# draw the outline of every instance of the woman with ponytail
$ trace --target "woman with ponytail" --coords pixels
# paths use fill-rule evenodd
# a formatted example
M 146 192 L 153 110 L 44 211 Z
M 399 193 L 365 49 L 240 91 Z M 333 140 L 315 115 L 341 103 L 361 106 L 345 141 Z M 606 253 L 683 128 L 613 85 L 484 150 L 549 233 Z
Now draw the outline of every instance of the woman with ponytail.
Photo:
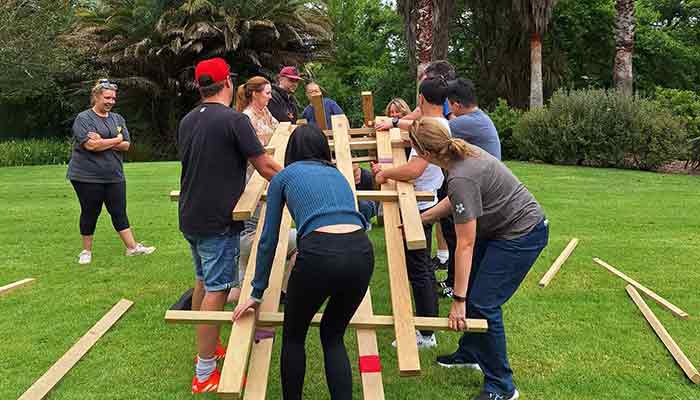
M 451 137 L 444 125 L 434 120 L 424 118 L 415 122 L 409 133 L 413 146 L 422 157 L 448 171 L 447 185 L 448 197 L 421 215 L 424 223 L 434 222 L 452 213 L 454 219 L 457 242 L 455 254 L 455 282 L 452 306 L 449 315 L 449 326 L 455 330 L 464 330 L 466 317 L 487 319 L 489 328 L 486 333 L 465 333 L 460 339 L 458 348 L 453 354 L 437 357 L 438 364 L 445 367 L 465 367 L 484 371 L 484 385 L 482 393 L 475 400 L 505 399 L 512 400 L 520 397 L 514 385 L 506 351 L 506 340 L 501 307 L 516 291 L 548 241 L 548 223 L 541 207 L 533 196 L 505 165 L 485 151 L 462 140 Z

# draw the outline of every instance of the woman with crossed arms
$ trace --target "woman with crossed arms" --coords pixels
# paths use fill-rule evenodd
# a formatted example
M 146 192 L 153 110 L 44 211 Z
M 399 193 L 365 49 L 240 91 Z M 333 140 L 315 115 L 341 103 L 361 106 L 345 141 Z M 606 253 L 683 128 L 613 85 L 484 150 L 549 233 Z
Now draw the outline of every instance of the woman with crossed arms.
M 448 197 L 421 215 L 424 223 L 432 223 L 452 212 L 454 218 L 457 241 L 455 256 L 455 283 L 453 301 L 449 315 L 449 327 L 455 330 L 464 330 L 466 317 L 487 319 L 489 328 L 486 333 L 463 333 L 458 348 L 453 354 L 437 357 L 437 363 L 445 367 L 465 367 L 484 371 L 484 390 L 473 400 L 514 400 L 520 397 L 515 387 L 506 351 L 506 340 L 501 307 L 516 291 L 548 241 L 548 224 L 543 210 L 534 197 L 504 164 L 483 150 L 460 139 L 451 138 L 446 128 L 436 120 L 424 118 L 415 122 L 410 133 L 412 144 L 420 156 L 448 171 Z

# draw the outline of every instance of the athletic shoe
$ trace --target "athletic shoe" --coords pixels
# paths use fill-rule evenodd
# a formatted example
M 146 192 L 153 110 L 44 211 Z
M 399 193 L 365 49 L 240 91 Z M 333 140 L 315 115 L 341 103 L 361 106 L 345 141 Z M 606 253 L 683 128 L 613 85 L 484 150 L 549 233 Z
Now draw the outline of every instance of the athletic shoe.
M 469 362 L 473 360 L 468 360 L 462 355 L 457 352 L 447 355 L 439 356 L 436 358 L 437 364 L 443 367 L 448 368 L 467 368 L 476 370 L 481 372 L 481 369 L 477 363 Z
M 448 263 L 446 260 L 444 263 L 440 261 L 440 259 L 436 256 L 431 259 L 432 266 L 434 271 L 441 270 L 447 270 L 448 268 Z
M 512 395 L 508 396 L 490 392 L 483 392 L 477 396 L 472 399 L 475 400 L 516 400 L 520 398 L 519 393 L 516 389 Z
M 205 382 L 199 382 L 196 375 L 193 377 L 192 386 L 192 394 L 202 393 L 209 392 L 213 392 L 217 391 L 220 378 L 220 373 L 218 369 L 215 369 L 213 373 L 209 377 Z
M 88 264 L 91 263 L 91 252 L 87 250 L 84 250 L 79 254 L 79 258 L 78 263 L 82 265 Z
M 126 249 L 126 256 L 147 255 L 152 253 L 157 249 L 154 247 L 149 247 L 145 246 L 141 243 L 137 243 L 135 247 L 132 249 Z
M 416 334 L 416 339 L 417 345 L 419 349 L 425 349 L 430 348 L 437 347 L 437 344 L 435 334 L 427 336 L 422 335 L 417 329 Z M 392 347 L 396 347 L 396 339 L 392 343 Z
M 445 281 L 438 282 L 439 287 L 438 292 L 440 296 L 448 298 L 452 298 L 453 292 L 453 288 L 445 283 Z

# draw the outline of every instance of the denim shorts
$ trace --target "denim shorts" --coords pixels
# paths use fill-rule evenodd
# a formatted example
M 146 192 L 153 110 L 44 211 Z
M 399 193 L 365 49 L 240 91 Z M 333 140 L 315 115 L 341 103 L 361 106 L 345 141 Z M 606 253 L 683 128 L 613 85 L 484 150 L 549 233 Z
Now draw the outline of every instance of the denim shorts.
M 240 252 L 240 232 L 230 229 L 223 233 L 210 235 L 197 235 L 183 234 L 190 245 L 195 271 L 196 279 L 203 281 L 206 291 L 210 292 L 225 291 L 237 285 L 238 271 L 238 264 Z

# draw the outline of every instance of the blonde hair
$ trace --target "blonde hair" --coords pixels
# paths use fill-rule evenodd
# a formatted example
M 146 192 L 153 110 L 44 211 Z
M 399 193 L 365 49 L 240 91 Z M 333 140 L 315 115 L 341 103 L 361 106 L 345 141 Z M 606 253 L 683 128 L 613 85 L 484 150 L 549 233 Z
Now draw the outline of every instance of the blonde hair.
M 245 84 L 239 86 L 237 90 L 236 97 L 236 111 L 241 112 L 252 102 L 252 96 L 253 92 L 259 92 L 263 91 L 266 85 L 270 85 L 270 81 L 263 77 L 259 76 L 251 77 Z
M 385 109 L 385 116 L 389 116 L 391 107 L 393 106 L 401 113 L 401 117 L 408 115 L 411 111 L 406 101 L 401 98 L 393 98 L 387 105 Z
M 91 106 L 95 106 L 97 96 L 101 95 L 103 91 L 110 90 L 117 91 L 117 85 L 113 84 L 106 78 L 102 78 L 97 80 L 91 90 L 90 102 Z
M 410 138 L 414 147 L 419 154 L 427 155 L 432 159 L 436 160 L 439 164 L 446 165 L 451 162 L 463 159 L 469 157 L 478 157 L 479 151 L 462 139 L 452 138 L 444 124 L 435 118 L 425 117 L 415 121 L 409 132 Z

